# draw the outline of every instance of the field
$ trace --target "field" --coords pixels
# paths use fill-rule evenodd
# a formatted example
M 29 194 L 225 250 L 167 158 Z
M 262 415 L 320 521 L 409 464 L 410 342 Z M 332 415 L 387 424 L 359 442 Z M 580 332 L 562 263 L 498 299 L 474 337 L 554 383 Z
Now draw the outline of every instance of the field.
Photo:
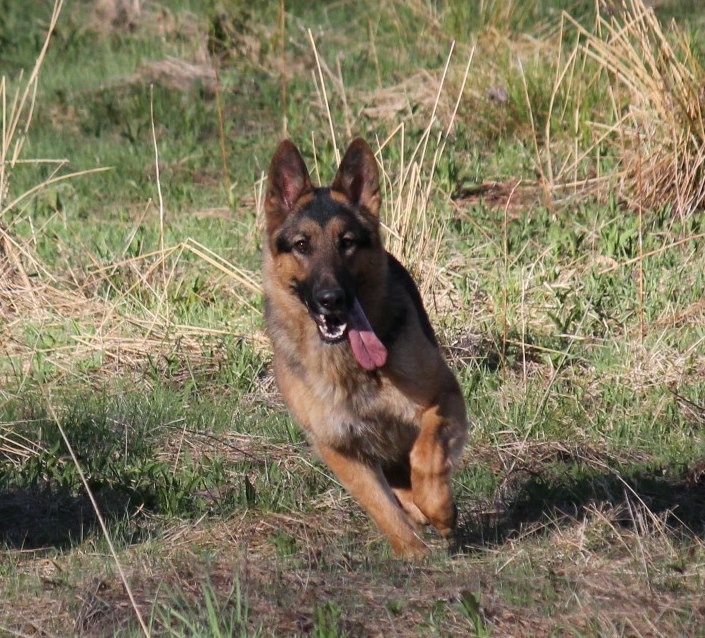
M 68 636 L 705 636 L 705 111 L 705 18 L 698 0 L 619 1 L 561 0 L 250 2 L 239 0 L 80 0 L 52 3 L 0 0 L 2 143 L 0 150 L 0 636 Z M 454 482 L 460 526 L 450 546 L 429 532 L 430 557 L 414 563 L 395 559 L 379 532 L 313 454 L 280 399 L 270 371 L 271 353 L 263 328 L 260 265 L 262 203 L 268 164 L 279 140 L 288 136 L 299 145 L 315 180 L 328 184 L 344 146 L 357 134 L 368 139 L 383 169 L 386 244 L 414 273 L 450 363 L 461 381 L 471 420 L 470 438 Z

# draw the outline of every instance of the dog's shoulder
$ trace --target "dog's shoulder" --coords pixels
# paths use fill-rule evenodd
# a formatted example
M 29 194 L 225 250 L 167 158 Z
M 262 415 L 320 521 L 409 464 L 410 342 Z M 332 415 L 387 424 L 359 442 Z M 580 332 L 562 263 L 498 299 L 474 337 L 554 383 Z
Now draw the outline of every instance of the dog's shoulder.
M 416 317 L 424 337 L 434 346 L 438 346 L 437 340 L 417 286 L 412 276 L 408 271 L 391 253 L 387 253 L 388 265 L 388 296 L 394 300 L 393 304 L 399 308 L 400 316 L 402 308 L 405 312 L 411 311 Z M 390 337 L 392 336 L 394 331 L 390 331 Z

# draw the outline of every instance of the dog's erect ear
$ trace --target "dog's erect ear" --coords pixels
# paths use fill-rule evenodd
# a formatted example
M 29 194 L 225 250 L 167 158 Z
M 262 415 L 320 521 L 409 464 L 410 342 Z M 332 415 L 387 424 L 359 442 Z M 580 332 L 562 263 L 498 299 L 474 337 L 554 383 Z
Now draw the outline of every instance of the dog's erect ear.
M 381 199 L 379 188 L 379 179 L 377 163 L 373 153 L 366 141 L 361 138 L 356 138 L 349 145 L 342 160 L 335 178 L 332 184 L 331 189 L 342 193 L 355 205 L 366 209 L 376 217 L 379 213 Z
M 290 140 L 284 140 L 279 145 L 271 161 L 268 177 L 268 184 L 265 208 L 267 231 L 271 234 L 293 210 L 298 199 L 313 188 L 306 166 L 296 146 Z

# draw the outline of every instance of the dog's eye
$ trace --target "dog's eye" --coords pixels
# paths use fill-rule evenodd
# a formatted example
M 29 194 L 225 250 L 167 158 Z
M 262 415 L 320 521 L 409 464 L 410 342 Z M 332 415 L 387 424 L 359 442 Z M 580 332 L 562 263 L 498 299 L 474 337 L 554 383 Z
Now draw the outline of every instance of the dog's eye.
M 305 237 L 294 242 L 293 247 L 294 251 L 300 254 L 304 255 L 308 254 L 309 250 L 309 241 Z
M 356 246 L 356 240 L 354 236 L 348 235 L 344 235 L 339 239 L 339 244 L 341 251 L 345 252 L 349 251 Z

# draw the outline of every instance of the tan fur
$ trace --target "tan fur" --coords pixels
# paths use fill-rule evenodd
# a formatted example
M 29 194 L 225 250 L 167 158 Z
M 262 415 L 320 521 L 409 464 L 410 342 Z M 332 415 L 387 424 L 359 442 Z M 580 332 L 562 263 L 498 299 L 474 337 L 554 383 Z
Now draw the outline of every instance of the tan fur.
M 266 209 L 268 238 L 265 244 L 263 269 L 268 331 L 274 347 L 274 373 L 288 407 L 308 435 L 318 454 L 387 536 L 395 552 L 407 556 L 421 556 L 426 548 L 416 525 L 429 522 L 446 537 L 455 525 L 455 509 L 450 484 L 451 472 L 462 451 L 468 426 L 461 389 L 438 349 L 422 329 L 423 319 L 398 271 L 391 272 L 389 259 L 380 242 L 378 225 L 379 189 L 376 162 L 367 144 L 358 139 L 349 146 L 327 198 L 356 212 L 373 230 L 371 244 L 341 258 L 336 242 L 343 231 L 344 218 L 333 216 L 322 226 L 301 213 L 313 202 L 313 189 L 297 149 L 289 142 L 282 142 L 271 163 Z M 369 372 L 359 365 L 346 342 L 333 345 L 322 342 L 315 323 L 301 299 L 292 292 L 292 284 L 328 272 L 344 271 L 356 283 L 356 296 L 376 334 L 392 334 L 385 366 Z M 278 230 L 287 219 L 295 222 L 295 229 L 310 240 L 314 247 L 304 259 L 292 252 L 278 252 L 276 242 Z M 405 319 L 399 327 L 394 324 L 393 313 Z

